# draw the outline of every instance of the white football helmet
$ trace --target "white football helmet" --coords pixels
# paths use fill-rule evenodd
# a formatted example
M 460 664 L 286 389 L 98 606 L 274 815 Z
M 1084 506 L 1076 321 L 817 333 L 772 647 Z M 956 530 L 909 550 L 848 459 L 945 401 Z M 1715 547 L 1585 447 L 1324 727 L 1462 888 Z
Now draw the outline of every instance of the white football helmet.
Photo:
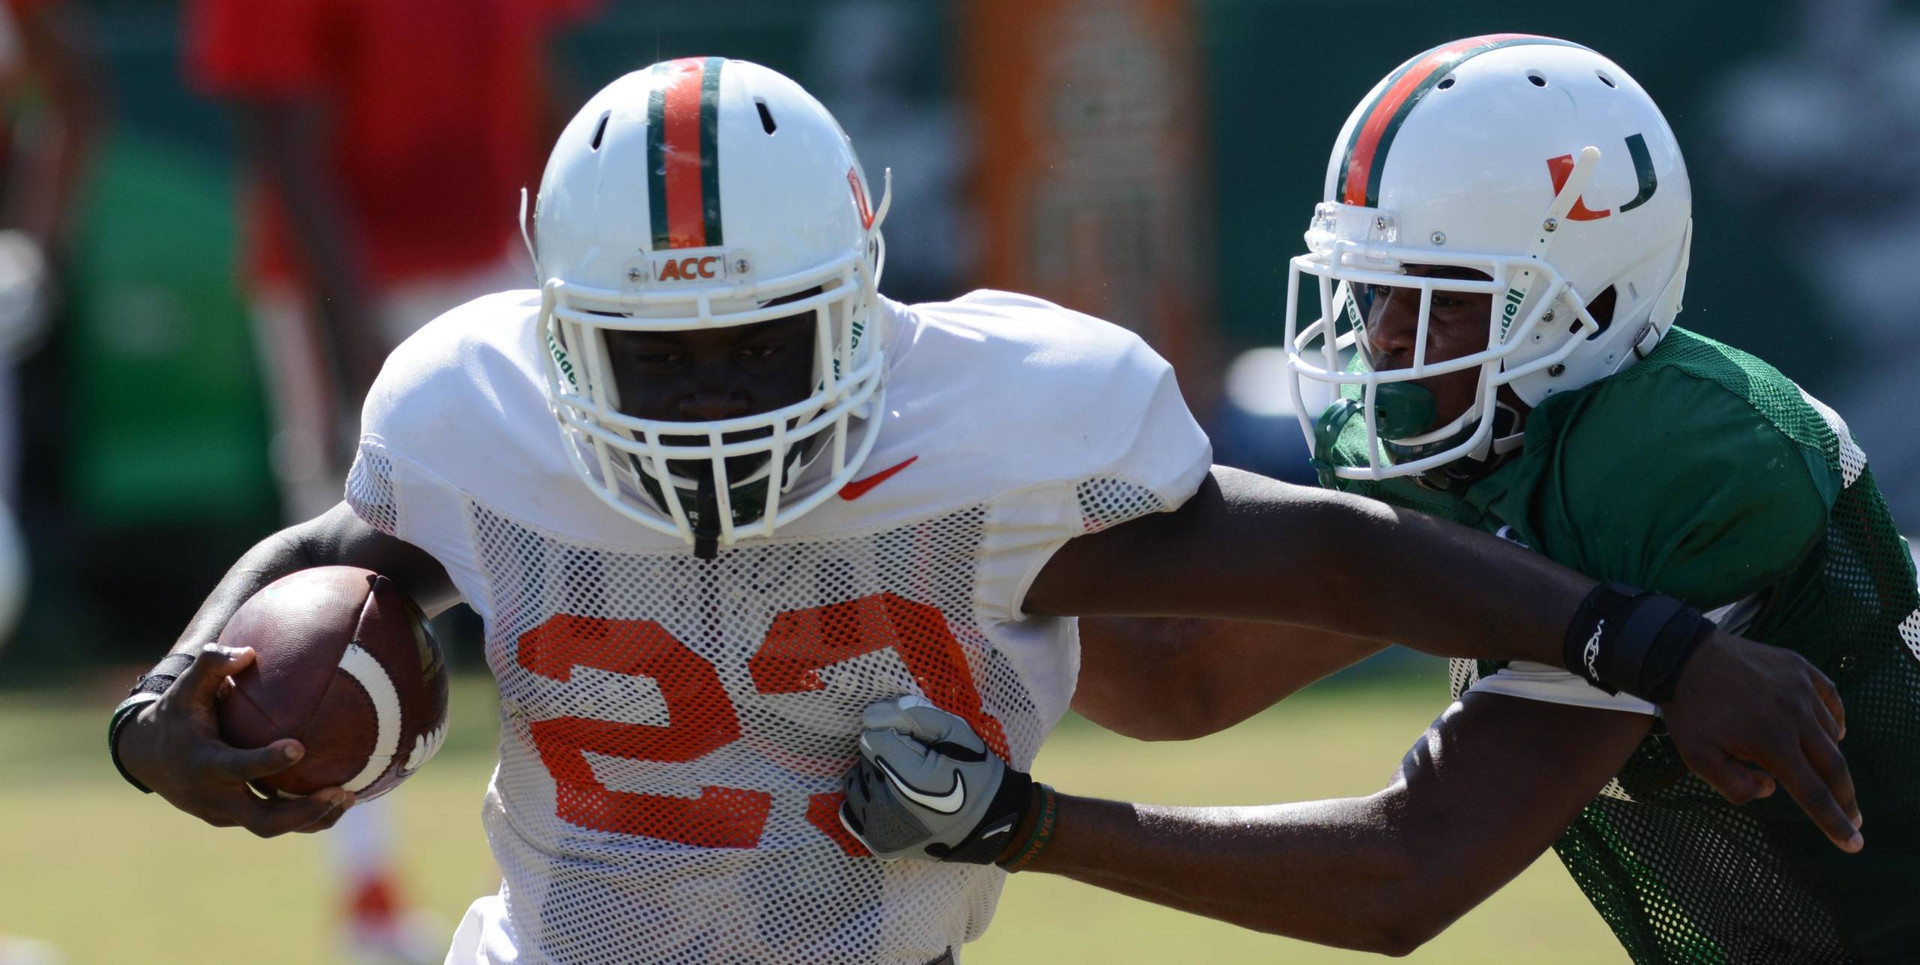
M 536 203 L 532 249 L 543 294 L 542 317 L 551 402 L 579 474 L 602 500 L 644 526 L 683 537 L 704 556 L 743 537 L 766 536 L 830 498 L 856 473 L 874 443 L 886 364 L 873 328 L 884 253 L 880 228 L 891 194 L 872 207 L 864 173 L 845 134 L 824 107 L 789 78 L 757 64 L 714 57 L 672 60 L 623 76 L 595 95 L 563 131 L 546 167 Z M 622 414 L 605 340 L 606 331 L 676 331 L 752 324 L 811 311 L 817 319 L 813 392 L 804 400 L 772 411 L 708 422 L 646 420 Z
M 1504 33 L 1456 41 L 1418 55 L 1381 80 L 1350 115 L 1332 152 L 1322 198 L 1306 231 L 1307 253 L 1291 259 L 1285 343 L 1296 410 L 1322 476 L 1373 479 L 1424 473 L 1465 457 L 1483 459 L 1518 448 L 1523 436 L 1496 415 L 1503 385 L 1528 406 L 1620 371 L 1653 349 L 1680 310 L 1691 235 L 1691 190 L 1678 145 L 1661 113 L 1643 89 L 1613 61 L 1577 44 L 1545 37 Z M 1352 351 L 1367 320 L 1367 285 L 1419 289 L 1413 365 L 1377 372 Z M 1485 293 L 1492 296 L 1486 350 L 1431 364 L 1425 359 L 1433 291 Z M 1478 401 L 1459 417 L 1436 426 L 1431 394 L 1413 381 L 1478 368 Z M 1334 465 L 1330 449 L 1355 415 L 1365 417 L 1366 464 Z M 1488 281 L 1408 276 L 1406 265 L 1458 266 L 1486 273 Z M 1300 328 L 1297 312 L 1302 275 L 1317 280 L 1320 319 Z M 1596 320 L 1587 307 L 1611 287 L 1615 295 L 1611 316 Z

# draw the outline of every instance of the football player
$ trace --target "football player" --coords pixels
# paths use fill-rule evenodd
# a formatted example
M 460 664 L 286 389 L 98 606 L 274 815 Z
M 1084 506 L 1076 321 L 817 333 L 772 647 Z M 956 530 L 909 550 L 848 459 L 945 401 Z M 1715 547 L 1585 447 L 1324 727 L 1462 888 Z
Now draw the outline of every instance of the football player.
M 1370 798 L 1262 808 L 1180 809 L 1123 805 L 1038 792 L 1002 858 L 1240 924 L 1332 944 L 1405 954 L 1508 880 L 1550 844 L 1636 962 L 1920 961 L 1920 590 L 1864 456 L 1839 416 L 1758 358 L 1677 327 L 1692 227 L 1688 176 L 1669 126 L 1644 90 L 1610 59 L 1565 40 L 1507 34 L 1458 40 L 1409 59 L 1367 94 L 1338 136 L 1305 254 L 1294 259 L 1286 341 L 1297 400 L 1320 399 L 1301 420 L 1326 484 L 1453 519 L 1595 576 L 1668 592 L 1707 612 L 1720 626 L 1804 655 L 1832 677 L 1846 703 L 1846 747 L 1871 849 L 1833 848 L 1761 775 L 1695 767 L 1730 800 L 1687 771 L 1677 715 L 1607 684 L 1574 659 L 1569 670 L 1533 662 L 1455 661 L 1455 703 L 1409 753 L 1391 784 Z M 1147 736 L 1193 736 L 1245 717 L 1305 681 L 1299 662 L 1263 655 L 1248 626 L 1105 626 L 1088 637 L 1083 708 L 1104 723 Z M 963 723 L 933 708 L 895 703 L 869 712 L 863 762 L 850 778 L 849 824 L 880 854 L 921 856 L 957 833 L 943 816 L 889 785 L 898 776 L 927 788 L 958 771 L 980 794 L 1025 776 L 996 776 Z M 1292 304 L 1304 277 L 1318 288 L 1320 319 L 1296 331 Z M 1398 611 L 1408 586 L 1381 578 L 1368 587 L 1374 606 Z M 1376 646 L 1349 640 L 1349 659 Z
M 453 940 L 452 961 L 940 961 L 987 926 L 1004 874 L 989 866 L 1007 827 L 950 844 L 951 864 L 876 862 L 840 825 L 841 786 L 868 705 L 907 693 L 960 716 L 995 758 L 1025 767 L 1069 703 L 1077 671 L 1074 613 L 1154 614 L 1282 620 L 1454 654 L 1562 663 L 1567 638 L 1594 639 L 1601 679 L 1667 705 L 1676 730 L 1707 756 L 1737 754 L 1791 779 L 1832 834 L 1851 835 L 1850 800 L 1827 684 L 1800 657 L 1726 636 L 1671 598 L 1603 586 L 1507 543 L 1431 518 L 1216 468 L 1165 362 L 1124 330 L 1023 295 L 981 291 L 946 304 L 900 305 L 878 295 L 887 194 L 875 195 L 832 116 L 788 78 L 750 63 L 704 57 L 666 62 L 621 78 L 590 100 L 559 138 L 539 190 L 532 243 L 542 287 L 481 298 L 432 322 L 392 354 L 369 399 L 344 505 L 264 541 L 236 564 L 163 662 L 116 714 L 109 742 L 129 778 L 193 815 L 267 834 L 325 827 L 354 796 L 351 785 L 290 802 L 255 799 L 243 780 L 284 766 L 297 744 L 231 749 L 209 723 L 218 683 L 252 656 L 208 646 L 235 607 L 271 579 L 314 564 L 358 564 L 394 577 L 430 611 L 462 598 L 482 614 L 501 701 L 503 744 L 483 815 L 505 884 L 473 905 Z M 927 804 L 1012 817 L 1027 801 L 1009 784 L 999 796 L 936 787 Z M 1402 607 L 1366 606 L 1363 589 L 1396 586 Z M 1710 681 L 1741 695 L 1702 699 Z

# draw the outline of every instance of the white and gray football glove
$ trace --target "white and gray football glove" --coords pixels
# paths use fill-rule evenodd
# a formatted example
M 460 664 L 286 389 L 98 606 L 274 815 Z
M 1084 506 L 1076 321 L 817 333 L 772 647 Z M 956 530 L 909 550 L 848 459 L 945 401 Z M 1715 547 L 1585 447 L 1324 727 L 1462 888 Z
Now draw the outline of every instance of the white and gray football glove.
M 924 698 L 910 695 L 874 704 L 863 713 L 864 730 L 859 741 L 860 758 L 843 781 L 845 801 L 839 812 L 843 826 L 877 856 L 885 859 L 914 858 L 977 864 L 990 864 L 1008 845 L 1032 801 L 1032 779 L 1025 773 L 1006 766 L 962 718 L 939 709 Z

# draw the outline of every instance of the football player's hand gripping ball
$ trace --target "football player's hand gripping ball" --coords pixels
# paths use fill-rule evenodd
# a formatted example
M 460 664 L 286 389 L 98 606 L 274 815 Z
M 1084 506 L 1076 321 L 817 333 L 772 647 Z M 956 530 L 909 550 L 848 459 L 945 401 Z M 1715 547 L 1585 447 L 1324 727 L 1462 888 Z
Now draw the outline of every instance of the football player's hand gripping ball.
M 1011 768 L 992 752 L 963 719 L 939 709 L 922 697 L 910 695 L 874 704 L 864 712 L 859 759 L 844 780 L 845 801 L 839 814 L 843 825 L 875 855 L 884 859 L 915 858 L 978 864 L 992 863 L 1009 845 L 1032 802 L 1033 783 L 1028 774 Z
M 128 775 L 179 809 L 217 827 L 241 826 L 264 838 L 291 832 L 315 832 L 331 827 L 354 801 L 351 793 L 335 787 L 297 799 L 264 798 L 250 789 L 248 783 L 279 774 L 294 766 L 306 753 L 298 740 L 282 739 L 252 750 L 236 747 L 223 740 L 217 722 L 219 695 L 234 688 L 230 678 L 255 662 L 254 650 L 207 643 L 158 699 L 142 706 L 118 737 L 118 758 Z

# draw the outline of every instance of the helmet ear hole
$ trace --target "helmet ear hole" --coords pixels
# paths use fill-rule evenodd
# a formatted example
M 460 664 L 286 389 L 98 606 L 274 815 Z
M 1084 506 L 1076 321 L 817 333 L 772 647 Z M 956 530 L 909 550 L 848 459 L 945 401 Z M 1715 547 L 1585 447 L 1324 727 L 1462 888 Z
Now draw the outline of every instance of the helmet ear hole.
M 597 152 L 601 147 L 606 129 L 612 112 L 609 110 L 601 115 L 595 127 L 589 146 L 590 151 Z
M 754 101 L 764 132 L 769 135 L 775 134 L 777 125 L 764 99 L 756 97 Z
M 1612 323 L 1617 300 L 1617 291 L 1615 286 L 1609 286 L 1587 304 L 1587 312 L 1597 324 L 1596 330 L 1586 337 L 1589 340 L 1597 339 L 1609 329 Z

